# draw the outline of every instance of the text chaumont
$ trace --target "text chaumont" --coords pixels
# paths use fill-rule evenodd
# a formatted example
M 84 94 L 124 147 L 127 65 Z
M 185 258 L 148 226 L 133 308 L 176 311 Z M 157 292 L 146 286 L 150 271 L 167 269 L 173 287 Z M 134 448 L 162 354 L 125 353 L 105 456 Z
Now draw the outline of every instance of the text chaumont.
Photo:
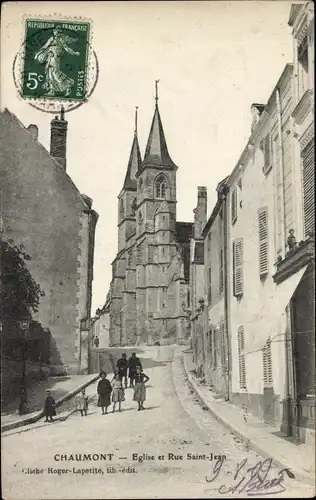
M 72 454 L 60 454 L 58 453 L 54 455 L 54 460 L 57 461 L 66 461 L 70 462 L 79 461 L 112 461 L 114 454 L 112 453 L 88 453 L 76 454 L 78 453 Z

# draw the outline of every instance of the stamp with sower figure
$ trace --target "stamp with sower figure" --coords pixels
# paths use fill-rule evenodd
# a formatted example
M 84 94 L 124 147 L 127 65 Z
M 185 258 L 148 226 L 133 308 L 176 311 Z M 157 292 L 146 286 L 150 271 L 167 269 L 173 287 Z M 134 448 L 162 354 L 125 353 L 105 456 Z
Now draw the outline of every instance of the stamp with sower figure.
M 49 112 L 55 112 L 57 102 L 63 101 L 63 104 L 67 110 L 77 107 L 87 100 L 93 92 L 98 76 L 98 65 L 96 55 L 90 45 L 90 38 L 91 28 L 90 23 L 86 21 L 30 19 L 25 19 L 25 40 L 23 46 L 14 63 L 13 73 L 15 82 L 21 97 L 37 108 Z

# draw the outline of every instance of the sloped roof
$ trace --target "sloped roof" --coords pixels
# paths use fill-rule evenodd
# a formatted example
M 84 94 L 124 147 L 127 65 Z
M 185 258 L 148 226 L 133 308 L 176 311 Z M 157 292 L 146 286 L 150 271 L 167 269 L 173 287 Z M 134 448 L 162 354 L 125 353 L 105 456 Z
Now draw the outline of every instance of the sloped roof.
M 193 225 L 195 225 L 191 222 L 176 222 L 176 238 L 179 243 L 190 242 L 193 232 Z
M 145 152 L 144 160 L 142 166 L 142 167 L 149 166 L 162 166 L 170 168 L 177 168 L 177 167 L 170 157 L 167 146 L 164 132 L 160 115 L 158 105 L 156 105 L 148 140 Z
M 130 155 L 127 170 L 124 182 L 123 188 L 129 190 L 137 190 L 137 183 L 135 175 L 137 171 L 141 168 L 142 161 L 141 156 L 138 140 L 137 134 L 135 132 Z

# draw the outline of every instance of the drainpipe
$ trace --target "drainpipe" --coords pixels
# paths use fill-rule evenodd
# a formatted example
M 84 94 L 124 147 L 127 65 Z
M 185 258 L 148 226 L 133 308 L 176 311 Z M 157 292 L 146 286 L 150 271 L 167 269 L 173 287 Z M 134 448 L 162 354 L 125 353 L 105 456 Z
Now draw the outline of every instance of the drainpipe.
M 226 344 L 226 393 L 225 397 L 226 401 L 230 401 L 230 393 L 231 389 L 230 387 L 231 365 L 230 339 L 229 336 L 229 309 L 228 286 L 228 278 L 229 274 L 228 269 L 228 250 L 229 246 L 228 237 L 228 220 L 227 201 L 227 197 L 229 190 L 228 186 L 224 187 L 225 190 L 222 194 L 223 215 L 224 245 L 223 257 L 224 257 L 224 299 L 225 324 Z
M 282 135 L 282 119 L 280 99 L 280 92 L 278 88 L 276 91 L 277 123 L 278 121 L 278 141 L 280 160 L 280 182 L 279 189 L 280 187 L 281 209 L 281 217 L 282 245 L 281 249 L 283 259 L 285 256 L 286 241 L 285 228 L 285 211 L 284 202 L 285 198 L 284 189 L 284 157 Z

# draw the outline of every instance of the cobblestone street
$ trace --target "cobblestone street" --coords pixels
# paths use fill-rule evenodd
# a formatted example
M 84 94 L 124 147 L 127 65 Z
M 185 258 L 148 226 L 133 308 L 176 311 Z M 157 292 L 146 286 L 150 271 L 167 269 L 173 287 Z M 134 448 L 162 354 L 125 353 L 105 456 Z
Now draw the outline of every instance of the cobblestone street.
M 17 432 L 3 437 L 3 449 L 2 480 L 5 500 L 24 498 L 36 499 L 109 498 L 205 498 L 218 497 L 221 486 L 221 496 L 232 496 L 232 493 L 224 494 L 229 488 L 222 485 L 237 486 L 243 476 L 250 478 L 248 469 L 264 459 L 227 430 L 200 405 L 185 379 L 182 361 L 178 356 L 172 363 L 153 361 L 153 350 L 140 353 L 146 375 L 150 376 L 147 393 L 146 410 L 141 412 L 136 411 L 137 404 L 132 401 L 132 389 L 127 389 L 123 412 L 102 416 L 99 408 L 94 404 L 90 407 L 88 416 L 83 418 L 76 413 L 65 421 L 31 429 L 21 433 Z M 313 487 L 290 478 L 285 472 L 282 485 L 286 490 L 278 496 L 288 497 L 312 497 Z M 61 461 L 53 459 L 57 453 L 57 459 L 62 455 L 89 454 L 113 454 L 112 460 Z M 216 458 L 220 455 L 224 460 L 215 480 L 214 465 L 222 463 Z M 279 468 L 271 467 L 268 477 L 272 479 L 278 477 Z M 234 475 L 245 459 L 247 460 L 235 480 Z M 143 457 L 143 461 L 133 460 L 133 454 Z M 265 490 L 267 494 L 278 489 L 270 487 Z M 93 469 L 93 472 L 82 474 L 83 469 Z M 38 469 L 39 473 L 29 473 L 28 469 Z M 239 492 L 242 497 L 246 494 Z

